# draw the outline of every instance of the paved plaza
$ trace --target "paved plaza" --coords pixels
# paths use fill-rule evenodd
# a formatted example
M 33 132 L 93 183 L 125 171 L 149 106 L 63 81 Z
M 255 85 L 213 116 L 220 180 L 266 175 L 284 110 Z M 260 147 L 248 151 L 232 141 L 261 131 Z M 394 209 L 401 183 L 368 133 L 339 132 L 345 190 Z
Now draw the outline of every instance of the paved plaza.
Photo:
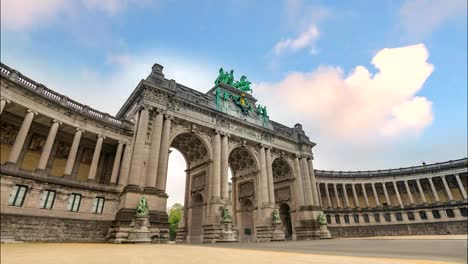
M 360 239 L 338 239 L 323 241 L 294 241 L 274 243 L 238 243 L 203 245 L 154 244 L 148 245 L 87 244 L 69 243 L 65 244 L 47 243 L 1 244 L 1 263 L 10 264 L 23 263 L 63 263 L 67 264 L 80 263 L 110 263 L 114 264 L 127 263 L 134 264 L 157 263 L 185 264 L 192 263 L 217 264 L 244 263 L 351 263 L 466 263 L 467 250 L 466 236 L 456 236 L 452 237 L 427 237 Z

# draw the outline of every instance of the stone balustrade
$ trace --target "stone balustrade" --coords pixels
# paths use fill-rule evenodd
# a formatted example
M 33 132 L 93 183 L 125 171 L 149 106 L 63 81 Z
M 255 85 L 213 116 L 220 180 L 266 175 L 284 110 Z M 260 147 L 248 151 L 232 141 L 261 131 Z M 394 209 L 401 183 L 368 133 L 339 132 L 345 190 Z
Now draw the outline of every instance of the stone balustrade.
M 50 89 L 41 84 L 40 84 L 21 74 L 21 73 L 10 68 L 6 65 L 2 63 L 0 66 L 0 75 L 18 84 L 22 87 L 35 92 L 40 96 L 62 105 L 67 108 L 76 113 L 84 115 L 98 121 L 104 122 L 111 125 L 123 128 L 131 128 L 132 126 L 129 122 L 124 120 L 118 119 L 110 115 L 91 108 L 88 106 L 84 105 Z

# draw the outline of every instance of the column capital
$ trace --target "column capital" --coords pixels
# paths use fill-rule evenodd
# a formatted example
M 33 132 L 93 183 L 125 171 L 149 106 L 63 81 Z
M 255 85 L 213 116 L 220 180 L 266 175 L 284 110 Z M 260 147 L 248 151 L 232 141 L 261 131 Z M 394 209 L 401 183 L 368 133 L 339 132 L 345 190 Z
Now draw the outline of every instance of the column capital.
M 52 123 L 58 123 L 60 125 L 64 124 L 60 121 L 56 119 L 54 119 L 53 118 Z
M 75 128 L 76 132 L 81 131 L 79 132 L 85 133 L 86 132 L 83 128 L 77 127 Z
M 10 100 L 4 97 L 0 97 L 0 100 L 5 101 L 8 105 L 11 101 Z
M 128 143 L 126 141 L 118 140 L 118 144 L 126 145 Z
M 99 134 L 98 133 L 97 138 L 107 139 L 106 138 L 106 136 Z
M 141 104 L 143 105 L 140 105 L 139 110 L 151 110 L 153 107 L 149 105 L 145 104 Z
M 33 113 L 34 115 L 38 115 L 38 112 L 31 109 L 27 109 L 27 113 Z

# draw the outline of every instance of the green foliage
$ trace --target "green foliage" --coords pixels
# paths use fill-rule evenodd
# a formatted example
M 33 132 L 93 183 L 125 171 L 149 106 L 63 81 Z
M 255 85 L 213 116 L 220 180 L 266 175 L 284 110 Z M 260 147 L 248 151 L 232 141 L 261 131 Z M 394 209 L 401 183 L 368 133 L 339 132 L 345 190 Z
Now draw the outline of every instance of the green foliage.
M 183 207 L 181 204 L 177 203 L 176 203 L 170 208 L 169 213 L 169 218 L 168 220 L 170 224 L 169 236 L 169 240 L 174 241 L 176 237 L 177 229 L 179 222 L 181 219 L 181 218 Z

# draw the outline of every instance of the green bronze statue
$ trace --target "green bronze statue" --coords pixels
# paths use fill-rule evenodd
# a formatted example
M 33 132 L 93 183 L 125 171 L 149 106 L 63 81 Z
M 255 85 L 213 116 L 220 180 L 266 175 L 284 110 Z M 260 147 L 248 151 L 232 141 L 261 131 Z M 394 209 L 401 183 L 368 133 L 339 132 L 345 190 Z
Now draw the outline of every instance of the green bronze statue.
M 321 213 L 318 216 L 318 221 L 320 225 L 327 225 L 327 220 L 325 214 Z
M 222 209 L 221 207 L 221 221 L 224 222 L 231 222 L 232 220 L 232 218 L 229 210 L 225 205 Z
M 272 213 L 272 222 L 275 223 L 281 223 L 280 217 L 278 211 L 275 209 Z
M 138 216 L 145 216 L 149 215 L 149 210 L 146 198 L 143 196 L 140 200 L 136 210 Z
M 240 90 L 244 92 L 252 92 L 252 89 L 250 87 L 251 82 L 248 81 L 246 76 L 242 76 L 240 80 L 234 84 L 234 88 L 235 87 Z
M 226 81 L 225 83 L 229 85 L 233 85 L 234 83 L 234 71 L 231 69 L 230 73 L 227 74 Z

